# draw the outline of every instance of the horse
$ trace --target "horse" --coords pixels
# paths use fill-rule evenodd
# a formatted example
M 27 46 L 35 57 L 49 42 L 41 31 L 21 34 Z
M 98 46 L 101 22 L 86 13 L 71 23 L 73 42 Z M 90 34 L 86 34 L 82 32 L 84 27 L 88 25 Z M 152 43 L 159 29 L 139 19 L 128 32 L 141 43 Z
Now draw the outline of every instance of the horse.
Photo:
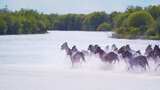
M 75 63 L 80 63 L 81 62 L 81 58 L 85 63 L 85 58 L 83 53 L 79 51 L 78 50 L 75 45 L 74 47 L 73 45 L 72 49 L 70 49 L 67 43 L 67 42 L 63 43 L 61 46 L 61 50 L 65 50 L 67 54 L 68 55 L 69 55 L 71 60 L 72 66 L 73 67 Z
M 94 46 L 93 45 L 89 45 L 88 48 L 88 50 L 91 52 L 89 53 L 94 53 Z
M 117 51 L 118 49 L 114 43 L 112 46 L 112 51 Z
M 97 48 L 98 47 L 99 47 L 97 44 L 95 45 L 89 45 L 88 47 L 88 51 L 89 49 L 90 53 L 95 54 L 97 53 L 95 53 Z
M 97 47 L 96 52 L 97 53 L 98 53 L 100 58 L 103 62 L 107 62 L 111 64 L 114 62 L 114 64 L 117 60 L 119 63 L 119 59 L 117 54 L 113 52 L 106 53 L 106 52 L 99 47 Z
M 64 42 L 61 46 L 61 50 L 65 50 L 66 54 L 67 55 L 71 55 L 71 49 L 69 47 L 67 42 Z
M 133 66 L 140 66 L 145 70 L 146 70 L 148 66 L 149 69 L 149 63 L 148 65 L 147 57 L 146 57 L 142 55 L 138 56 L 135 57 L 131 58 L 130 57 L 129 64 L 131 69 L 133 69 Z
M 130 58 L 134 55 L 130 52 L 128 51 L 124 51 L 121 53 L 123 59 L 124 58 Z
M 71 50 L 73 52 L 79 51 L 78 50 L 75 45 L 74 45 Z
M 133 54 L 134 56 L 137 55 L 141 55 L 141 51 L 140 50 L 136 51 L 132 49 L 131 49 L 129 44 L 128 44 L 124 46 L 123 46 L 117 50 L 119 55 L 120 54 L 121 54 L 125 52 L 129 52 Z
M 149 46 L 148 44 L 148 46 L 145 51 L 145 56 L 146 54 L 147 58 L 152 58 L 156 64 L 159 60 L 158 60 L 160 57 L 160 49 L 158 45 L 155 45 L 153 49 L 150 44 Z
M 153 52 L 154 50 L 154 55 L 157 59 L 159 57 L 160 59 L 160 49 L 158 45 L 155 45 Z
M 128 51 L 126 47 L 127 46 L 123 46 L 118 49 L 118 54 L 120 54 L 126 51 Z
M 140 50 L 136 51 L 136 53 L 133 53 L 130 47 L 128 46 L 122 46 L 118 51 L 119 54 L 121 54 L 123 59 L 125 59 L 125 62 L 129 64 L 128 71 L 130 68 L 133 69 L 133 66 L 139 66 L 145 70 L 146 70 L 147 67 L 149 67 L 148 61 L 146 56 L 141 55 L 141 54 Z
M 146 54 L 149 58 L 150 56 L 149 55 L 153 50 L 151 45 L 148 45 L 146 49 L 145 50 L 145 56 Z
M 147 57 L 144 56 L 140 54 L 136 56 L 131 53 L 132 52 L 127 51 L 123 53 L 122 52 L 122 57 L 126 59 L 128 59 L 128 61 L 124 61 L 128 63 L 130 67 L 129 68 L 133 69 L 133 66 L 141 66 L 145 71 L 147 66 L 149 67 L 148 60 L 147 62 Z

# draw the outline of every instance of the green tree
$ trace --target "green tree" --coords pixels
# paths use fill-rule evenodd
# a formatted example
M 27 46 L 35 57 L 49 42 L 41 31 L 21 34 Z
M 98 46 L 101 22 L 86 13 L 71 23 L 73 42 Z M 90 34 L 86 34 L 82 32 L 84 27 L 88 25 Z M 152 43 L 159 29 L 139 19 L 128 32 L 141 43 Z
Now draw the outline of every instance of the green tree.
M 138 11 L 136 12 L 135 12 L 129 15 L 128 19 L 128 23 L 127 21 L 129 27 L 132 27 L 139 28 L 141 33 L 143 33 L 147 31 L 147 30 L 151 30 L 152 28 L 152 30 L 156 27 L 154 26 L 155 22 L 153 18 L 148 12 L 144 11 Z
M 6 22 L 1 18 L 0 19 L 0 33 L 1 35 L 6 34 L 7 26 Z
M 112 27 L 111 26 L 109 23 L 105 22 L 101 24 L 97 27 L 97 31 L 110 31 Z
M 97 26 L 104 22 L 109 22 L 110 21 L 109 16 L 110 15 L 108 15 L 104 12 L 96 12 L 89 14 L 85 17 L 83 21 L 83 25 L 82 29 L 84 30 L 88 30 L 93 31 L 97 29 L 95 28 L 99 27 Z
M 157 6 L 153 5 L 155 6 L 150 6 L 145 8 L 145 10 L 149 12 L 153 17 L 155 19 L 157 19 L 160 15 L 160 5 Z
M 126 25 L 126 21 L 129 15 L 128 13 L 121 13 L 117 14 L 114 18 L 113 16 L 114 27 L 118 28 Z

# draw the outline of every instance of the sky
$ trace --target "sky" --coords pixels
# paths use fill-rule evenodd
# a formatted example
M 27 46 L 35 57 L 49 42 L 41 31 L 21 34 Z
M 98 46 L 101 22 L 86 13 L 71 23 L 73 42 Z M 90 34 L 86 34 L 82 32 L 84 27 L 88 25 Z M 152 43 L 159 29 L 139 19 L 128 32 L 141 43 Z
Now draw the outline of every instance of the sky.
M 47 13 L 56 13 L 60 14 L 73 13 L 88 13 L 96 11 L 104 11 L 108 13 L 115 11 L 124 11 L 127 7 L 132 5 L 133 6 L 140 6 L 144 7 L 149 5 L 153 5 L 160 4 L 160 0 L 0 0 L 2 2 L 7 3 L 9 9 L 14 11 L 15 10 L 20 10 L 22 8 L 28 9 L 32 9 L 36 10 L 40 12 Z M 3 3 L 0 4 L 2 6 Z

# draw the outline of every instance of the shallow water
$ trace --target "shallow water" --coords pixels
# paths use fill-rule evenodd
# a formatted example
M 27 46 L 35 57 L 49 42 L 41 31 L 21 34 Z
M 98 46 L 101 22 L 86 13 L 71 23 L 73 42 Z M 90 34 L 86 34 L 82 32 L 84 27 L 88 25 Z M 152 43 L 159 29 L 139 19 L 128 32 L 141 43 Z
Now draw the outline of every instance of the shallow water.
M 159 72 L 149 71 L 141 73 L 133 72 L 127 72 L 125 63 L 121 62 L 119 64 L 111 65 L 107 65 L 101 62 L 98 58 L 94 57 L 87 57 L 87 63 L 82 63 L 81 65 L 77 65 L 77 68 L 71 68 L 71 64 L 69 59 L 64 52 L 60 50 L 60 46 L 63 42 L 67 41 L 70 46 L 77 45 L 78 49 L 87 49 L 89 44 L 97 44 L 104 48 L 105 46 L 115 44 L 119 47 L 123 45 L 130 44 L 132 48 L 136 50 L 141 50 L 144 54 L 144 50 L 147 46 L 149 44 L 155 45 L 156 44 L 160 45 L 160 41 L 148 40 L 138 40 L 140 39 L 135 40 L 119 39 L 110 38 L 111 32 L 105 33 L 107 32 L 81 32 L 75 31 L 73 32 L 69 31 L 65 32 L 53 31 L 46 34 L 28 35 L 12 35 L 0 36 L 0 90 L 36 90 L 34 89 L 41 90 L 99 90 L 159 90 L 160 88 L 159 84 L 160 82 Z M 151 61 L 152 68 L 154 68 L 154 65 Z
M 112 34 L 109 32 L 108 33 L 102 32 L 77 32 L 79 31 L 71 32 L 65 32 L 53 31 L 55 32 L 50 32 L 46 34 L 28 35 L 12 35 L 0 36 L 0 64 L 44 64 L 57 64 L 57 63 L 66 65 L 65 64 L 66 60 L 64 60 L 65 56 L 63 52 L 60 50 L 60 46 L 63 42 L 67 41 L 68 42 L 70 46 L 75 45 L 80 49 L 87 49 L 88 45 L 91 44 L 98 44 L 103 47 L 107 45 L 109 45 L 116 44 L 118 48 L 119 47 L 123 45 L 130 44 L 132 48 L 136 50 L 140 50 L 143 52 L 147 45 L 150 44 L 154 45 L 155 44 L 160 44 L 160 41 L 148 40 L 136 40 L 116 39 L 110 38 L 108 37 Z M 62 59 L 63 57 L 63 61 Z

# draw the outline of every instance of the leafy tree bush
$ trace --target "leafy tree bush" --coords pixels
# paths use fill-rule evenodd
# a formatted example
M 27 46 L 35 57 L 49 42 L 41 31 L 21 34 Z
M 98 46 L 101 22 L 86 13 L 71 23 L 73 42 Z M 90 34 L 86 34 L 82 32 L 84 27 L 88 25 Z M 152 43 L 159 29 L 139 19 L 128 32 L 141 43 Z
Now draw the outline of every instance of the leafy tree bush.
M 110 20 L 108 15 L 104 12 L 93 12 L 93 13 L 86 15 L 83 21 L 83 24 L 82 29 L 85 30 L 95 31 L 98 26 L 99 25 L 104 22 L 109 22 Z
M 112 28 L 110 24 L 105 22 L 101 24 L 97 27 L 97 31 L 111 31 L 111 27 Z
M 148 30 L 149 29 L 154 28 L 154 23 L 155 23 L 153 18 L 148 12 L 144 11 L 139 11 L 135 12 L 130 15 L 129 14 L 128 21 L 128 26 L 131 27 L 135 27 L 140 29 L 142 33 L 143 32 L 144 32 Z
M 6 34 L 7 26 L 6 22 L 1 18 L 0 19 L 0 35 Z

